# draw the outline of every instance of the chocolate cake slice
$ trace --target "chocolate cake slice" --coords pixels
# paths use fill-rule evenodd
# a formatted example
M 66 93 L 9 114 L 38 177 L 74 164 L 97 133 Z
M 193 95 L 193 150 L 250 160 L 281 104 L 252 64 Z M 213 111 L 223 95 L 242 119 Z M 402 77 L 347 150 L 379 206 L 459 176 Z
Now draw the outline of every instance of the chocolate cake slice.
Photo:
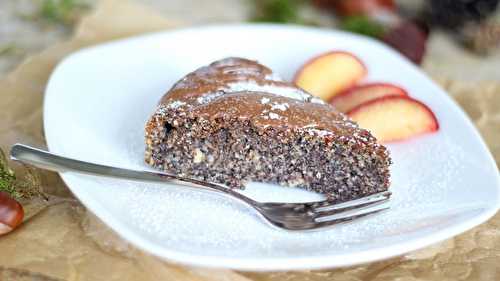
M 329 105 L 287 82 L 282 81 L 269 69 L 253 61 L 239 58 L 226 58 L 194 71 L 183 78 L 162 98 L 156 111 L 146 125 L 146 163 L 166 172 L 223 184 L 235 188 L 242 188 L 247 181 L 266 182 L 303 188 L 322 193 L 335 200 L 346 200 L 386 190 L 389 186 L 389 169 L 390 160 L 387 150 L 368 132 Z

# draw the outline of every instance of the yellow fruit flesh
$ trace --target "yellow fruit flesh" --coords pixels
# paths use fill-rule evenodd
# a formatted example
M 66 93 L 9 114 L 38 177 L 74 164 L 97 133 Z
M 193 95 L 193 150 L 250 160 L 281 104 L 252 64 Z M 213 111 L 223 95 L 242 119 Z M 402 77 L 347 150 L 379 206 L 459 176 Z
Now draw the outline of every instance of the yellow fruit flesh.
M 341 53 L 336 53 L 338 54 L 326 55 L 315 60 L 304 66 L 304 67 L 299 74 L 295 82 L 300 87 L 313 95 L 318 97 L 326 101 L 328 101 L 340 92 L 353 84 L 364 76 L 365 72 L 364 66 L 356 59 L 349 55 Z
M 433 118 L 428 111 L 419 104 L 406 99 L 384 100 L 383 99 L 379 102 L 375 102 L 368 105 L 364 108 L 360 108 L 349 116 L 363 128 L 367 129 L 380 141 L 384 142 L 404 139 L 427 132 L 432 131 L 435 126 Z

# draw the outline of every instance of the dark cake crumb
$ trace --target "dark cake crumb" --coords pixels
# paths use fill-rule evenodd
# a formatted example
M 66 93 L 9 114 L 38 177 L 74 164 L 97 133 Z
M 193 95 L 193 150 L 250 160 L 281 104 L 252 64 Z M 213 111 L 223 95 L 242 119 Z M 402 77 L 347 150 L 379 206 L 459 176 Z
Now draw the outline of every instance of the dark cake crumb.
M 385 190 L 389 188 L 389 169 L 390 160 L 386 148 L 378 144 L 372 135 L 329 106 L 287 83 L 276 80 L 268 69 L 254 62 L 241 59 L 226 59 L 191 73 L 174 86 L 172 90 L 164 97 L 156 112 L 149 121 L 146 128 L 146 162 L 153 167 L 171 173 L 224 184 L 233 188 L 243 188 L 246 181 L 268 182 L 286 186 L 298 187 L 325 194 L 331 199 L 343 201 Z M 269 92 L 253 91 L 227 86 L 232 83 L 258 85 L 258 89 L 269 88 Z M 294 98 L 273 93 L 273 87 L 290 88 L 285 91 L 300 94 Z

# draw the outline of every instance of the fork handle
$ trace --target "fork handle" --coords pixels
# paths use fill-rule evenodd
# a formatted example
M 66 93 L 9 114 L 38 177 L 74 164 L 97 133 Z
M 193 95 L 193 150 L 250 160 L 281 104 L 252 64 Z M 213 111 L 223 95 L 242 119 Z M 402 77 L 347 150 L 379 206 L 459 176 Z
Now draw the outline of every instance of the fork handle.
M 222 185 L 184 177 L 180 177 L 172 174 L 144 171 L 133 170 L 97 164 L 69 158 L 54 154 L 46 151 L 21 144 L 16 144 L 11 147 L 10 155 L 11 159 L 43 169 L 58 172 L 76 172 L 81 174 L 85 174 L 137 181 L 145 181 L 150 182 L 163 183 L 176 180 L 182 182 L 196 185 L 230 195 L 251 205 L 258 205 L 258 202 Z

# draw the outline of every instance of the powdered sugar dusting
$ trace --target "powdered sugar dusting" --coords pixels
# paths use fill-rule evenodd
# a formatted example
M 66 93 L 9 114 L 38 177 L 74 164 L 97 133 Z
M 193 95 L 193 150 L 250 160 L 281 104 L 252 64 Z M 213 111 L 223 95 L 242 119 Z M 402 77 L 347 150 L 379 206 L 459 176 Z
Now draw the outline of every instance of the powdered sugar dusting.
M 261 100 L 261 104 L 266 104 L 270 102 L 270 99 L 266 97 L 263 97 Z
M 289 105 L 288 103 L 280 103 L 274 102 L 271 107 L 271 110 L 275 110 L 277 109 L 282 111 L 286 111 L 288 109 Z
M 324 130 L 314 128 L 310 128 L 306 130 L 308 131 L 307 132 L 313 135 L 317 135 L 321 137 L 329 136 L 334 134 L 330 131 Z
M 283 81 L 282 77 L 278 74 L 274 72 L 272 72 L 272 73 L 265 76 L 266 81 L 267 80 L 278 81 Z
M 270 112 L 268 115 L 270 119 L 279 119 L 281 118 L 280 115 L 276 114 L 277 113 Z
M 186 105 L 186 103 L 182 101 L 181 101 L 176 100 L 171 102 L 167 105 L 166 106 L 171 109 L 175 109 L 180 107 Z
M 228 84 L 225 90 L 231 92 L 235 92 L 248 91 L 269 93 L 302 101 L 309 101 L 315 103 L 325 103 L 319 99 L 315 98 L 301 90 L 292 86 L 288 86 L 282 85 L 277 86 L 272 84 L 258 84 L 254 81 L 240 81 Z
M 271 228 L 250 210 L 235 201 L 210 193 L 201 193 L 181 187 L 128 183 L 121 183 L 120 190 L 126 187 L 127 193 L 117 192 L 119 205 L 128 207 L 121 209 L 136 227 L 147 236 L 153 236 L 161 244 L 168 248 L 201 254 L 200 249 L 211 254 L 222 253 L 226 256 L 241 257 L 252 255 L 271 257 L 281 257 L 293 255 L 303 255 L 304 248 L 315 255 L 319 255 L 333 251 L 341 252 L 348 251 L 354 243 L 358 247 L 371 247 L 383 242 L 384 237 L 392 233 L 411 232 L 426 227 L 431 227 L 434 222 L 442 227 L 444 221 L 433 222 L 427 218 L 437 216 L 433 210 L 435 205 L 440 203 L 448 192 L 453 192 L 453 182 L 461 179 L 459 171 L 464 159 L 464 150 L 457 146 L 450 140 L 441 145 L 430 139 L 420 139 L 418 143 L 394 147 L 395 164 L 392 189 L 394 193 L 390 211 L 359 221 L 316 232 L 287 232 Z M 433 188 L 427 188 L 429 174 L 436 166 L 447 169 L 435 179 Z M 452 157 L 439 157 L 435 150 L 441 150 L 450 145 L 454 153 Z M 453 219 L 460 218 L 462 214 L 458 206 L 450 206 L 449 215 L 454 215 Z M 311 133 L 324 134 L 322 130 L 311 128 Z M 284 189 L 279 192 L 293 192 L 293 189 Z M 277 245 L 302 245 L 301 247 L 283 246 Z M 433 161 L 434 165 L 425 165 L 429 161 Z M 266 190 L 274 187 L 265 185 Z M 416 164 L 419 171 L 415 171 Z
M 202 192 L 168 184 L 150 184 L 106 179 L 82 177 L 85 181 L 80 184 L 93 194 L 101 194 L 104 185 L 113 195 L 113 200 L 106 200 L 107 207 L 114 213 L 118 213 L 137 234 L 153 242 L 159 247 L 188 254 L 233 257 L 279 258 L 294 256 L 315 256 L 335 253 L 342 254 L 350 252 L 352 248 L 367 249 L 384 245 L 394 237 L 414 234 L 419 231 L 428 231 L 434 228 L 441 228 L 466 216 L 478 202 L 471 196 L 470 205 L 446 203 L 461 188 L 473 189 L 474 183 L 469 181 L 464 177 L 465 171 L 471 167 L 468 152 L 452 138 L 434 134 L 403 143 L 389 146 L 395 163 L 391 168 L 393 197 L 389 211 L 358 221 L 315 232 L 287 232 L 270 227 L 250 209 L 239 203 L 228 198 L 212 193 Z M 134 169 L 150 169 L 144 164 L 140 165 L 143 153 L 143 139 L 140 137 L 143 129 L 139 123 L 131 138 L 124 138 L 122 133 L 134 130 L 121 130 L 121 140 L 138 144 L 119 148 L 135 150 L 107 164 L 122 166 L 126 163 L 134 163 Z M 302 199 L 302 193 L 294 194 L 294 188 L 281 188 L 278 193 L 286 193 L 288 200 L 293 201 Z M 262 184 L 264 188 L 261 198 L 277 201 L 280 199 L 265 197 L 277 187 Z M 310 131 L 315 134 L 323 134 L 322 130 L 310 123 Z M 474 163 L 472 167 L 480 167 L 481 163 Z M 256 190 L 250 186 L 248 192 Z
M 200 104 L 206 104 L 206 103 L 210 102 L 218 97 L 222 96 L 225 93 L 222 91 L 218 91 L 216 92 L 210 93 L 206 93 L 197 98 L 197 102 Z

